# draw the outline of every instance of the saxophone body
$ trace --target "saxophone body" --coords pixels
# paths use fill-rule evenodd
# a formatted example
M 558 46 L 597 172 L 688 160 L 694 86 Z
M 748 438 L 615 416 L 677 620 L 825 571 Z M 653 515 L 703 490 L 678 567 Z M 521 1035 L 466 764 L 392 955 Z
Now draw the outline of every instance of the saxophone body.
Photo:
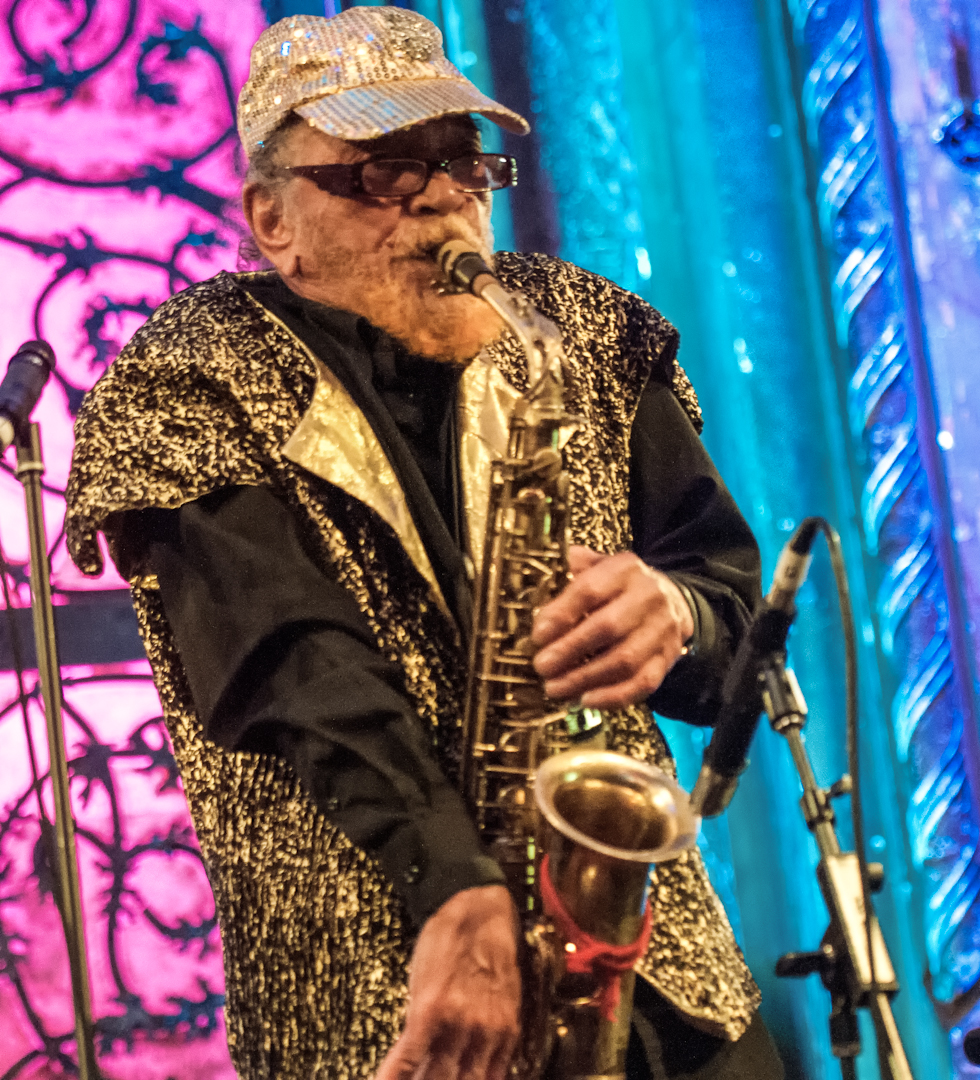
M 463 732 L 462 792 L 489 849 L 503 869 L 521 921 L 522 1037 L 512 1065 L 514 1080 L 610 1080 L 624 1076 L 634 976 L 630 966 L 614 975 L 584 970 L 574 962 L 583 939 L 626 949 L 643 934 L 651 864 L 678 854 L 695 840 L 697 825 L 685 795 L 667 775 L 623 755 L 607 753 L 601 712 L 550 702 L 533 668 L 532 624 L 536 611 L 563 590 L 569 576 L 567 553 L 569 479 L 561 453 L 563 435 L 581 421 L 565 412 L 562 381 L 563 353 L 558 329 L 520 295 L 507 292 L 477 254 L 455 240 L 441 247 L 437 259 L 453 289 L 471 291 L 489 303 L 521 340 L 528 358 L 529 387 L 510 418 L 507 454 L 492 464 L 485 544 L 477 581 Z

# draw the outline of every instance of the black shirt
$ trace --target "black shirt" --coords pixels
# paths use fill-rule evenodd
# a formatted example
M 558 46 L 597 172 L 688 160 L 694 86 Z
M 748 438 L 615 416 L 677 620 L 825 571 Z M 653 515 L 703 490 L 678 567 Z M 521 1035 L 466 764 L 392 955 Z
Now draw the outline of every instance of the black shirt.
M 417 926 L 460 889 L 504 881 L 497 864 L 486 855 L 459 795 L 441 772 L 403 686 L 401 669 L 381 656 L 366 620 L 344 587 L 325 578 L 305 553 L 288 509 L 268 488 L 226 488 L 173 511 L 143 511 L 149 556 L 205 733 L 226 748 L 274 753 L 291 763 L 320 810 L 357 845 L 376 856 Z M 732 647 L 758 597 L 759 558 L 755 542 L 683 410 L 667 385 L 652 382 L 642 394 L 631 438 L 631 520 L 636 554 L 689 588 L 697 608 L 700 641 L 697 653 L 677 664 L 650 702 L 659 712 L 695 723 L 711 723 Z M 282 319 L 339 378 L 375 429 L 400 481 L 446 598 L 463 627 L 469 624 L 471 601 L 459 542 L 460 524 L 454 408 L 459 369 L 409 355 L 398 343 L 359 317 L 301 299 L 275 278 L 248 285 L 262 305 Z

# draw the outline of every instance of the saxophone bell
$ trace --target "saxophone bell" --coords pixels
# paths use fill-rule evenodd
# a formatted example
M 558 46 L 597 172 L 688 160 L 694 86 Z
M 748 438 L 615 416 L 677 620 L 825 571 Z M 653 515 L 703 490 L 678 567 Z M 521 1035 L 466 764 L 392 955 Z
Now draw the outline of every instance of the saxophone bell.
M 654 864 L 675 858 L 695 843 L 700 820 L 691 809 L 689 797 L 672 778 L 655 768 L 621 754 L 591 750 L 570 750 L 545 759 L 537 770 L 533 791 L 538 810 L 550 827 L 543 841 L 548 854 L 540 869 L 545 921 L 549 920 L 550 953 L 558 967 L 553 981 L 552 1030 L 545 1076 L 557 1080 L 578 1080 L 621 1077 L 625 1066 L 635 976 L 632 967 L 650 932 L 649 885 Z M 594 965 L 575 953 L 587 949 L 601 958 Z
M 689 796 L 674 779 L 655 767 L 618 753 L 589 750 L 571 750 L 546 758 L 538 767 L 534 787 L 535 803 L 554 831 L 567 842 L 594 852 L 598 856 L 647 865 L 675 858 L 695 842 L 701 819 L 692 811 Z

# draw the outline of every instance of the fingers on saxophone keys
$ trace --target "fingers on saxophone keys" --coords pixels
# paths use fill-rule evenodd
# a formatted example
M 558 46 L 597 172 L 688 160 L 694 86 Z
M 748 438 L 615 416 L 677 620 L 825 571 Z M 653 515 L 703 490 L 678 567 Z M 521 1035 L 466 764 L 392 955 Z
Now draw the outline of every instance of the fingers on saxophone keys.
M 585 573 L 580 577 L 576 577 L 557 598 L 544 606 L 535 617 L 531 639 L 539 646 L 546 646 L 579 627 L 590 613 L 606 605 L 617 593 L 616 583 L 607 580 L 607 575 Z
M 581 695 L 581 705 L 586 708 L 605 709 L 613 709 L 644 702 L 658 689 L 666 673 L 665 665 L 652 665 L 650 671 L 641 673 L 633 678 L 618 684 L 587 692 Z
M 547 646 L 575 624 L 562 617 L 560 609 L 555 611 L 553 602 L 544 607 L 535 615 L 532 632 L 532 641 L 539 647 Z
M 602 656 L 619 642 L 620 638 L 603 635 L 590 635 L 572 639 L 570 635 L 536 655 L 534 662 L 534 667 L 539 676 L 546 680 L 560 679 L 580 670 Z
M 541 650 L 536 654 L 534 665 L 539 676 L 546 679 L 558 678 L 615 648 L 640 627 L 643 621 L 643 613 L 628 596 L 622 595 L 605 605 Z
M 608 650 L 558 678 L 545 680 L 544 690 L 553 700 L 566 701 L 580 698 L 583 706 L 590 707 L 611 707 L 643 700 L 657 689 L 662 682 L 673 660 L 673 650 L 668 650 L 660 636 L 649 628 L 644 627 L 628 636 Z

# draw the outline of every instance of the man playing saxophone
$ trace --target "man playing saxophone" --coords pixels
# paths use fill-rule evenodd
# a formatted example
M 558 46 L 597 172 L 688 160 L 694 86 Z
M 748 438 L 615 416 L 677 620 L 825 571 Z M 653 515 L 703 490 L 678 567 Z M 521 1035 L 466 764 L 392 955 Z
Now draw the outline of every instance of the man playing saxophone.
M 480 517 L 479 472 L 528 376 L 523 353 L 487 304 L 441 287 L 433 253 L 448 240 L 463 240 L 561 329 L 568 401 L 585 422 L 565 450 L 571 478 L 571 583 L 534 620 L 535 668 L 550 698 L 608 711 L 612 747 L 669 768 L 669 753 L 646 705 L 696 723 L 711 723 L 722 675 L 758 591 L 758 555 L 752 537 L 696 436 L 697 401 L 675 359 L 677 332 L 641 300 L 556 258 L 491 253 L 489 193 L 514 181 L 511 160 L 483 153 L 473 113 L 520 132 L 527 122 L 484 96 L 446 61 L 436 27 L 406 9 L 356 7 L 329 20 L 300 15 L 273 25 L 257 42 L 239 106 L 239 131 L 250 163 L 242 203 L 257 248 L 272 270 L 216 277 L 167 301 L 133 339 L 82 407 L 67 520 L 73 558 L 86 573 L 101 570 L 100 530 L 132 592 L 217 903 L 225 956 L 229 1045 L 241 1077 L 504 1080 L 516 1040 L 520 996 L 514 904 L 458 793 L 460 712 L 472 609 L 472 551 Z M 756 1011 L 758 993 L 693 853 L 659 873 L 650 947 L 640 963 L 628 1076 L 779 1077 L 782 1069 Z

